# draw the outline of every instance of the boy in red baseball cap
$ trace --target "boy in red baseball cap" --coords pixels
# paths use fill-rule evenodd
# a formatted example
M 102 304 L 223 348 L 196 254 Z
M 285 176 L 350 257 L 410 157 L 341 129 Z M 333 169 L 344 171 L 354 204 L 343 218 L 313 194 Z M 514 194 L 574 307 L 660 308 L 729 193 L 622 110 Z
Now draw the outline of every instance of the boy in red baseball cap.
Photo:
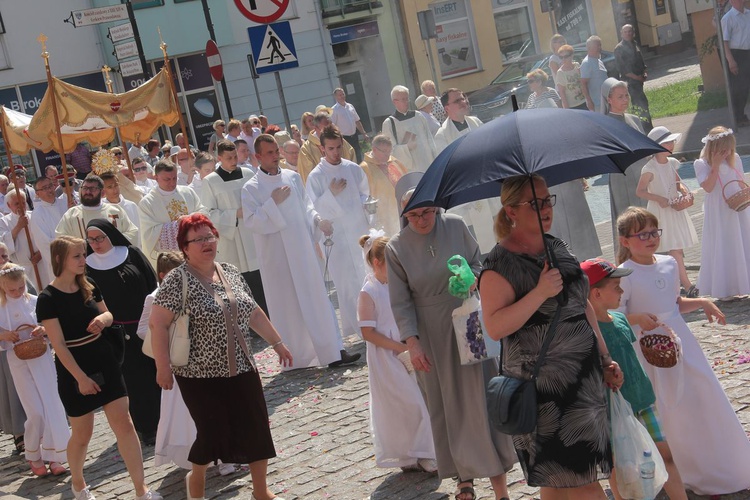
M 655 403 L 656 399 L 652 385 L 636 354 L 633 344 L 637 339 L 624 313 L 615 311 L 620 305 L 620 301 L 623 291 L 620 287 L 620 278 L 632 274 L 632 269 L 619 268 L 604 259 L 588 259 L 580 264 L 589 281 L 590 289 L 588 298 L 595 311 L 599 327 L 612 359 L 620 365 L 624 375 L 624 382 L 620 390 L 622 395 L 630 404 L 634 414 L 648 431 L 655 443 L 664 461 L 668 474 L 668 479 L 664 487 L 670 499 L 687 499 L 683 483 L 662 430 Z M 609 482 L 617 500 L 621 500 L 615 478 L 614 469 Z

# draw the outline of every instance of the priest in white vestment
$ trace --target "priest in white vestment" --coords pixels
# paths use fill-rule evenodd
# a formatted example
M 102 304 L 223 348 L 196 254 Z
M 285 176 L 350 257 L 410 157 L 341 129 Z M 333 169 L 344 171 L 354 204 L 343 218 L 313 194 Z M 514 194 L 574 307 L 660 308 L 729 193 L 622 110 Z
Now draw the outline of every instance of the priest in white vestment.
M 24 228 L 32 217 L 32 211 L 26 210 L 23 219 L 18 215 L 25 201 L 26 196 L 24 191 L 17 191 L 13 188 L 8 191 L 4 199 L 11 213 L 0 217 L 0 238 L 8 248 L 11 261 L 24 267 L 26 275 L 33 285 L 41 290 L 54 278 L 48 275 L 46 266 L 41 263 L 41 253 L 35 244 L 33 255 L 30 249 Z M 37 264 L 41 282 L 37 281 L 33 266 L 33 262 Z
M 109 220 L 132 244 L 137 245 L 138 229 L 131 221 L 124 209 L 118 205 L 106 204 L 102 203 L 103 181 L 97 175 L 89 174 L 84 181 L 80 191 L 80 198 L 81 204 L 68 209 L 63 216 L 56 229 L 56 236 L 66 235 L 86 239 L 86 226 L 90 220 L 99 218 Z
M 256 157 L 260 162 L 259 172 L 244 185 L 241 196 L 244 225 L 254 233 L 254 241 L 269 309 L 274 325 L 293 356 L 295 369 L 317 366 L 337 366 L 354 362 L 361 356 L 347 353 L 344 349 L 334 308 L 329 299 L 312 243 L 323 234 L 330 235 L 333 228 L 330 222 L 319 216 L 304 189 L 301 178 L 297 173 L 279 167 L 279 149 L 272 136 L 265 134 L 258 138 Z
M 158 254 L 163 251 L 178 250 L 177 239 L 178 228 L 181 217 L 197 212 L 201 212 L 207 215 L 208 211 L 201 203 L 198 195 L 190 187 L 177 185 L 178 168 L 174 163 L 168 160 L 160 160 L 155 166 L 155 175 L 158 186 L 146 195 L 138 205 L 141 225 L 141 249 L 155 268 Z
M 237 267 L 250 287 L 256 302 L 264 311 L 268 311 L 252 233 L 242 222 L 243 218 L 241 199 L 242 188 L 255 174 L 250 168 L 238 166 L 237 146 L 226 139 L 222 139 L 217 142 L 216 151 L 221 164 L 216 170 L 203 178 L 200 200 L 208 211 L 208 216 L 219 232 L 220 237 L 218 241 L 217 252 L 221 261 L 231 263 Z M 243 146 L 247 149 L 247 144 L 243 142 Z
M 324 129 L 332 124 L 330 114 L 325 111 L 320 111 L 315 114 L 313 121 L 315 129 L 308 135 L 308 139 L 302 145 L 298 156 L 297 171 L 301 176 L 303 183 L 307 183 L 307 178 L 312 170 L 319 164 L 323 155 L 321 150 L 320 135 Z M 342 157 L 350 161 L 354 161 L 357 156 L 352 146 L 345 140 L 343 142 Z
M 391 139 L 393 146 L 393 155 L 410 171 L 426 171 L 437 155 L 434 139 L 426 119 L 420 113 L 409 110 L 409 89 L 398 84 L 391 90 L 391 98 L 396 109 L 393 115 L 386 118 L 383 123 L 381 133 Z
M 306 186 L 306 191 L 319 214 L 327 220 L 331 220 L 334 226 L 333 243 L 328 264 L 329 271 L 335 285 L 341 315 L 343 335 L 346 336 L 360 332 L 357 316 L 357 301 L 366 273 L 361 248 L 358 243 L 360 237 L 368 233 L 369 229 L 363 206 L 370 193 L 367 178 L 361 167 L 355 163 L 341 158 L 343 138 L 338 130 L 332 126 L 325 129 L 321 135 L 325 156 L 310 174 Z
M 441 126 L 435 136 L 435 143 L 439 154 L 450 144 L 460 137 L 465 135 L 483 125 L 480 119 L 468 115 L 469 105 L 467 98 L 459 89 L 453 88 L 444 92 L 441 98 L 441 102 L 448 116 Z M 494 218 L 502 206 L 499 196 L 486 200 L 479 200 L 452 208 L 447 212 L 460 215 L 479 244 L 481 254 L 488 254 L 496 244 L 496 237 L 494 233 Z
M 50 253 L 50 242 L 56 238 L 55 229 L 68 209 L 67 204 L 67 197 L 64 193 L 60 197 L 55 197 L 56 181 L 45 177 L 39 177 L 35 184 L 35 190 L 40 201 L 35 204 L 35 208 L 29 222 L 29 227 L 35 249 L 39 250 L 41 254 L 41 259 L 39 266 L 44 266 L 47 277 L 51 281 L 54 276 L 52 269 Z M 28 278 L 35 280 L 31 274 Z

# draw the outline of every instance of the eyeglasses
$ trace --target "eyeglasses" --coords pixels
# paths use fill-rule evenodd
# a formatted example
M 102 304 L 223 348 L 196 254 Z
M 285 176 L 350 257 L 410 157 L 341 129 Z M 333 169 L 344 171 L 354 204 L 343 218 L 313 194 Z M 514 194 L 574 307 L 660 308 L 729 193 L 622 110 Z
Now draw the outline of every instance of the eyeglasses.
M 55 188 L 54 184 L 51 183 L 43 187 L 36 187 L 36 190 L 37 192 L 42 191 L 54 190 Z
M 429 208 L 424 210 L 421 214 L 409 214 L 405 216 L 409 222 L 416 222 L 421 219 L 428 220 L 428 218 L 436 213 L 437 208 Z
M 211 235 L 209 236 L 201 237 L 186 241 L 187 244 L 192 243 L 204 244 L 209 243 L 213 243 L 217 241 L 217 237 L 215 235 Z
M 116 156 L 122 156 L 123 153 L 121 152 L 114 152 L 113 154 Z
M 448 103 L 449 105 L 467 101 L 467 99 L 466 97 L 462 95 L 462 96 Z
M 255 121 L 251 122 L 251 125 L 260 125 L 261 122 L 259 121 Z
M 105 235 L 101 235 L 103 236 L 93 237 L 87 237 L 86 240 L 89 243 L 100 243 L 109 238 Z
M 652 238 L 657 239 L 662 235 L 663 229 L 656 229 L 651 231 L 645 231 L 627 236 L 628 238 L 637 237 L 642 241 L 647 241 Z
M 146 171 L 147 169 L 147 167 L 143 166 L 145 167 L 135 167 L 133 168 L 134 172 L 139 172 Z
M 97 186 L 84 186 L 80 188 L 80 191 L 85 192 L 96 192 L 101 191 L 101 188 Z
M 518 206 L 523 205 L 529 205 L 533 210 L 538 211 L 542 210 L 546 207 L 553 207 L 556 203 L 556 195 L 551 195 L 543 199 L 536 199 L 524 202 L 517 203 Z M 541 209 L 539 208 L 541 205 Z

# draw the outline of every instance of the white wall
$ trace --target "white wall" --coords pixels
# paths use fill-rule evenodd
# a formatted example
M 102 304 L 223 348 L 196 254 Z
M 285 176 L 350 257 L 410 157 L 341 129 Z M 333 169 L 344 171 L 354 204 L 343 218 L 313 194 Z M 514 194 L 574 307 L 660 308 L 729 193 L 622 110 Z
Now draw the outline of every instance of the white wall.
M 50 65 L 54 76 L 63 77 L 98 71 L 104 63 L 97 27 L 91 26 L 74 28 L 72 24 L 62 22 L 75 10 L 81 10 L 91 7 L 91 0 L 0 0 L 0 8 L 6 32 L 2 37 L 7 49 L 11 69 L 0 70 L 0 88 L 46 80 L 44 63 L 41 57 L 41 46 L 35 39 L 43 32 L 48 38 L 47 45 L 50 56 Z

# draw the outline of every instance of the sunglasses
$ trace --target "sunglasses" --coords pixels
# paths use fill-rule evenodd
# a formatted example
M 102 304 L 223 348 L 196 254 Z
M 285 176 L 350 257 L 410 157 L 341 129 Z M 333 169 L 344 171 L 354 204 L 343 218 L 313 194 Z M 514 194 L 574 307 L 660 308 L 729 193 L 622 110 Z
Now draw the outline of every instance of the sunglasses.
M 147 167 L 143 166 L 145 167 L 135 167 L 133 168 L 134 172 L 139 172 L 146 171 L 147 169 Z
M 121 152 L 114 152 L 116 153 L 112 153 L 116 156 L 122 156 L 123 153 Z
M 561 54 L 560 56 L 563 58 L 572 58 L 573 56 L 573 54 L 571 53 L 567 54 Z
M 543 199 L 535 199 L 528 201 L 519 203 L 516 205 L 529 205 L 533 210 L 538 211 L 542 210 L 547 207 L 553 207 L 556 203 L 556 195 L 551 195 Z
M 644 231 L 639 233 L 633 234 L 628 236 L 628 238 L 637 237 L 642 241 L 647 241 L 652 238 L 656 239 L 662 235 L 663 231 L 662 229 L 657 229 L 650 231 Z

